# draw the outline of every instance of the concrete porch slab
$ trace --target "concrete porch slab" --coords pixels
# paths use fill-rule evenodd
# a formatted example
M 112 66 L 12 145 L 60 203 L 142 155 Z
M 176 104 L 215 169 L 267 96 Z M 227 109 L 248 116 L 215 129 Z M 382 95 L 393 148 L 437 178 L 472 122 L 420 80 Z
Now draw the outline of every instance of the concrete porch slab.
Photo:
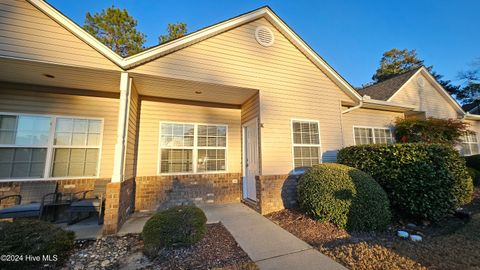
M 122 236 L 133 233 L 135 234 L 139 234 L 143 231 L 143 227 L 146 222 L 155 212 L 136 212 L 132 214 L 122 226 L 117 234 L 117 235 Z
M 67 223 L 59 223 L 58 225 L 63 229 L 75 232 L 75 238 L 78 240 L 94 240 L 98 239 L 102 237 L 102 232 L 103 226 L 98 224 L 98 219 L 95 215 L 93 217 L 83 220 L 69 226 Z

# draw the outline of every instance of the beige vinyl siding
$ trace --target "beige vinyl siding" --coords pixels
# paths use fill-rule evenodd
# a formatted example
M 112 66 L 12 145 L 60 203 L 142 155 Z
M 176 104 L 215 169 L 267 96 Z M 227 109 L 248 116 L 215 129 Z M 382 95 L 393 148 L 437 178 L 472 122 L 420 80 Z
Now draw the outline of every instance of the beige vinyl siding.
M 458 116 L 457 112 L 449 101 L 439 93 L 437 89 L 421 74 L 417 73 L 403 88 L 394 95 L 391 101 L 401 103 L 414 105 L 418 106 L 420 111 L 425 111 L 427 117 L 446 118 L 457 118 Z M 423 77 L 424 83 L 425 81 L 424 87 L 420 87 L 416 81 L 419 76 Z
M 64 28 L 25 0 L 3 0 L 0 4 L 0 56 L 19 58 L 23 58 L 40 61 L 47 61 L 62 64 L 119 70 L 117 66 L 98 52 L 68 31 Z
M 480 141 L 480 121 L 466 120 L 465 122 L 471 125 L 470 126 L 468 129 L 473 131 L 476 132 L 478 140 Z
M 228 125 L 228 135 L 227 156 L 228 172 L 235 173 L 241 172 L 241 109 L 222 108 L 194 105 L 194 103 L 184 104 L 167 103 L 152 99 L 148 100 L 141 97 L 138 149 L 137 176 L 152 176 L 157 175 L 159 159 L 159 142 L 160 122 L 173 122 L 194 123 L 217 124 L 224 124 Z
M 242 123 L 245 123 L 255 118 L 259 119 L 260 113 L 260 105 L 259 96 L 260 95 L 256 94 L 245 102 L 241 107 L 241 119 Z
M 127 137 L 126 141 L 125 164 L 125 179 L 131 178 L 135 176 L 136 163 L 137 131 L 139 103 L 139 98 L 137 90 L 134 84 L 132 84 L 131 94 L 128 115 Z
M 115 98 L 111 98 L 84 96 L 39 92 L 25 91 L 21 90 L 21 84 L 14 88 L 6 88 L 0 85 L 0 112 L 10 112 L 36 114 L 47 114 L 63 116 L 93 117 L 98 118 L 103 118 L 104 122 L 100 164 L 99 177 L 110 178 L 112 175 L 113 169 L 114 151 L 116 138 L 118 107 L 119 100 Z
M 236 28 L 135 68 L 133 72 L 191 80 L 223 84 L 254 89 L 259 89 L 260 109 L 261 127 L 262 159 L 262 171 L 264 175 L 275 174 L 285 174 L 293 169 L 291 136 L 291 119 L 295 118 L 316 120 L 320 122 L 321 141 L 324 161 L 335 161 L 336 151 L 342 144 L 342 137 L 340 121 L 340 100 L 352 100 L 289 41 L 265 19 L 260 19 Z M 275 34 L 275 44 L 270 47 L 264 47 L 257 43 L 254 37 L 255 28 L 260 25 L 269 26 Z
M 403 113 L 366 109 L 358 109 L 351 112 L 342 115 L 343 132 L 344 136 L 344 141 L 345 147 L 349 146 L 354 145 L 354 139 L 353 128 L 354 126 L 371 127 L 381 127 L 390 128 L 397 117 L 401 118 L 405 117 Z

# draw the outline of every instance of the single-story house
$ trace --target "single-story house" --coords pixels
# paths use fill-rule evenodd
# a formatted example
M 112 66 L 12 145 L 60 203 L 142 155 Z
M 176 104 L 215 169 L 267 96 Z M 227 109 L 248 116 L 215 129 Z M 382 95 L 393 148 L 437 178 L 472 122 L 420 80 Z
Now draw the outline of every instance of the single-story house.
M 213 203 L 244 202 L 262 213 L 269 213 L 294 204 L 296 178 L 303 168 L 322 162 L 335 162 L 337 150 L 349 145 L 369 143 L 389 143 L 393 141 L 390 125 L 396 117 L 427 117 L 460 118 L 471 123 L 474 130 L 480 133 L 480 117 L 465 113 L 459 105 L 435 80 L 424 67 L 357 91 L 314 51 L 267 6 L 200 30 L 126 58 L 119 56 L 43 0 L 3 0 L 0 7 L 0 196 L 19 192 L 25 182 L 41 185 L 48 181 L 57 181 L 59 191 L 77 191 L 92 188 L 97 181 L 108 181 L 104 233 L 115 233 L 132 211 L 152 210 L 182 203 Z M 479 153 L 477 136 L 467 137 L 464 146 L 465 154 Z

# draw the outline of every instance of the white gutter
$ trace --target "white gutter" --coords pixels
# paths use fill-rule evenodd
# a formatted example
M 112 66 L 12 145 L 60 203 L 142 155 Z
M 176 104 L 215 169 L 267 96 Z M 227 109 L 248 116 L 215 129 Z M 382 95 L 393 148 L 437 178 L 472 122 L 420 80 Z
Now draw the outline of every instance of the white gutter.
M 352 107 L 346 110 L 341 112 L 341 114 L 345 114 L 358 109 L 362 107 L 363 105 L 363 96 L 362 99 L 360 101 L 359 105 Z

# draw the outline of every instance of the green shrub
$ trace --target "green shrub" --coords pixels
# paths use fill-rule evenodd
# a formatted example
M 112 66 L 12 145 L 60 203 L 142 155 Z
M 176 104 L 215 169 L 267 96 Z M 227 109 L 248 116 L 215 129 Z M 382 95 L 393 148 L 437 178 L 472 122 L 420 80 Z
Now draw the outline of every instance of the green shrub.
M 476 186 L 480 186 L 480 171 L 477 170 L 473 168 L 468 167 L 467 169 L 469 174 L 473 180 L 473 185 Z
M 17 262 L 3 263 L 4 269 L 37 269 L 46 264 L 57 266 L 61 266 L 65 260 L 67 260 L 74 246 L 74 240 L 75 236 L 73 232 L 64 230 L 50 223 L 38 220 L 31 220 L 26 219 L 22 220 L 17 220 L 13 222 L 2 222 L 0 228 L 0 254 L 5 255 L 23 255 L 23 260 Z M 56 262 L 35 261 L 28 261 L 25 257 L 25 255 L 39 256 L 50 255 L 51 260 L 58 258 Z
M 150 256 L 154 256 L 160 248 L 167 247 L 185 246 L 193 244 L 199 241 L 204 237 L 206 230 L 206 223 L 207 219 L 202 210 L 194 206 L 177 206 L 157 213 L 148 220 L 144 226 L 142 233 L 142 237 L 144 241 L 144 253 Z
M 468 174 L 464 161 L 453 147 L 442 144 L 393 144 L 389 145 L 371 145 L 353 146 L 342 149 L 338 155 L 338 162 L 359 169 L 368 173 L 384 188 L 388 195 L 393 209 L 399 217 L 437 221 L 453 211 L 457 207 L 471 201 L 473 189 L 472 179 Z
M 476 171 L 480 171 L 480 154 L 476 155 L 468 156 L 465 157 L 466 162 L 466 166 L 478 170 Z
M 384 190 L 367 174 L 357 169 L 339 164 L 327 163 L 314 166 L 310 169 L 299 179 L 298 188 L 298 199 L 301 208 L 314 218 L 323 221 L 329 221 L 342 228 L 353 231 L 361 231 L 380 230 L 385 229 L 390 222 L 391 216 L 388 199 Z

